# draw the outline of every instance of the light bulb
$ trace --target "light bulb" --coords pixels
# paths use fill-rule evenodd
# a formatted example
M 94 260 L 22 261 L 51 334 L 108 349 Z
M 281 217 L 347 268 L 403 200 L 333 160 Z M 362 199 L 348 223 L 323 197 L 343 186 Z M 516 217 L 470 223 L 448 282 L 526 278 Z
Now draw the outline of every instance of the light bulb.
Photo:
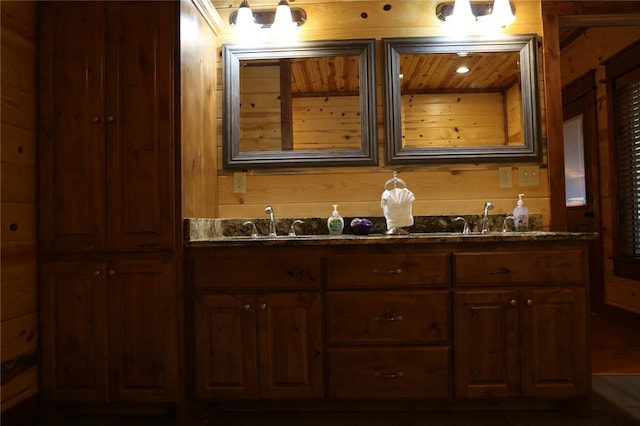
M 475 17 L 473 14 L 471 7 L 470 0 L 455 0 L 453 8 L 453 13 L 446 17 L 446 23 L 452 23 L 458 25 L 466 24 L 475 21 Z

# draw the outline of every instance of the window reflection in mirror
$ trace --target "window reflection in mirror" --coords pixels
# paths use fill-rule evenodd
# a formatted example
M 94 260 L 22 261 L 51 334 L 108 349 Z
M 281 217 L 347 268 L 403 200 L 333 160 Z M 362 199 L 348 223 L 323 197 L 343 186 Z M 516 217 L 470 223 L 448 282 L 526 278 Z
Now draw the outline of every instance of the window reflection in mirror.
M 535 35 L 511 35 L 497 40 L 480 37 L 453 38 L 439 37 L 383 39 L 385 78 L 385 119 L 387 163 L 392 164 L 447 163 L 456 162 L 537 161 L 540 155 L 539 144 L 539 125 L 536 49 Z
M 331 57 L 297 58 L 283 58 L 271 60 L 260 60 L 240 61 L 240 152 L 273 151 L 340 150 L 359 150 L 361 143 L 361 124 L 359 78 L 359 62 L 357 56 L 337 56 Z
M 352 166 L 377 164 L 377 130 L 375 56 L 375 39 L 331 41 L 304 41 L 290 46 L 278 45 L 263 45 L 254 47 L 243 45 L 222 45 L 223 82 L 223 165 L 225 169 L 271 167 Z

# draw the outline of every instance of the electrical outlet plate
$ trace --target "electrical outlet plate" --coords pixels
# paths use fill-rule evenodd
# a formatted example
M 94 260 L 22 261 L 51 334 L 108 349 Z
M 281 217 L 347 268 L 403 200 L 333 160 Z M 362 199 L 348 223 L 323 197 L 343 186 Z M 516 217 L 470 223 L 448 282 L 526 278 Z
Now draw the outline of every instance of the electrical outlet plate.
M 519 187 L 532 187 L 539 186 L 539 166 L 525 166 L 523 167 L 519 167 Z
M 503 188 L 508 188 L 512 187 L 512 168 L 510 167 L 498 167 L 500 187 Z
M 244 172 L 234 172 L 233 177 L 233 192 L 236 193 L 245 193 L 246 191 L 246 173 Z

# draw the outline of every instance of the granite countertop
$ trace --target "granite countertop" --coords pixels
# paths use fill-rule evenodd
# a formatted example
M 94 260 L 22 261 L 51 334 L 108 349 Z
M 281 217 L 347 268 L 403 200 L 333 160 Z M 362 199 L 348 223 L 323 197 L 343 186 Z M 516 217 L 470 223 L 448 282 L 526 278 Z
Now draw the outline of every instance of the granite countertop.
M 410 233 L 403 235 L 385 235 L 386 228 L 384 218 L 369 218 L 373 223 L 370 235 L 362 236 L 353 234 L 350 227 L 351 218 L 345 218 L 345 228 L 341 236 L 329 236 L 326 226 L 326 218 L 305 218 L 303 224 L 296 226 L 297 236 L 288 236 L 289 227 L 294 219 L 278 219 L 278 238 L 264 236 L 268 228 L 268 220 L 253 220 L 261 236 L 257 237 L 250 237 L 251 227 L 243 224 L 249 219 L 228 219 L 186 218 L 184 222 L 185 247 L 213 247 L 226 246 L 323 245 L 442 243 L 480 242 L 590 240 L 598 237 L 596 233 L 550 232 L 541 230 L 541 216 L 529 217 L 532 231 L 524 232 L 501 232 L 504 216 L 494 215 L 490 218 L 490 228 L 498 231 L 484 234 L 478 232 L 479 217 L 465 216 L 472 230 L 471 234 L 461 234 L 462 223 L 453 221 L 455 217 L 439 216 L 431 216 L 415 217 L 413 226 L 404 229 Z

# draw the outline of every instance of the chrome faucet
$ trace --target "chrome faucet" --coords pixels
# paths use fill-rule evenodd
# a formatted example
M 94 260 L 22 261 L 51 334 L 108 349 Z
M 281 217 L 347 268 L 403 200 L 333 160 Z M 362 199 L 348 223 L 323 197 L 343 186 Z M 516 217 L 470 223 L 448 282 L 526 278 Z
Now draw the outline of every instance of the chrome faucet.
M 272 206 L 268 205 L 265 209 L 265 213 L 269 214 L 270 219 L 269 232 L 269 237 L 277 237 L 276 224 L 274 213 Z
M 512 215 L 507 215 L 503 221 L 502 232 L 504 233 L 508 232 L 507 223 L 507 222 L 510 218 L 513 222 L 514 220 L 514 227 L 515 225 L 515 217 Z
M 487 201 L 484 206 L 483 216 L 482 221 L 482 228 L 481 233 L 484 234 L 488 232 L 489 232 L 488 219 L 488 211 L 493 209 L 494 207 L 492 203 L 493 202 Z
M 452 220 L 454 221 L 463 221 L 463 229 L 462 234 L 469 234 L 471 233 L 470 228 L 468 222 L 465 218 L 461 217 L 457 217 Z

